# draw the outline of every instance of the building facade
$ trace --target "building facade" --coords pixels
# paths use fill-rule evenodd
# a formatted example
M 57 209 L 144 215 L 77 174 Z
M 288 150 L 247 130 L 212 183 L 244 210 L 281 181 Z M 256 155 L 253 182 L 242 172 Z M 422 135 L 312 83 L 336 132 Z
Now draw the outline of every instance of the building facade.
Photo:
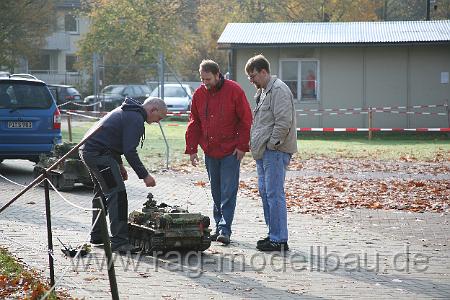
M 233 78 L 242 85 L 249 99 L 253 99 L 254 89 L 250 84 L 244 71 L 245 63 L 251 56 L 262 53 L 271 61 L 271 74 L 277 76 L 291 88 L 296 102 L 298 127 L 360 127 L 365 128 L 369 127 L 368 109 L 372 108 L 372 127 L 398 128 L 449 127 L 448 106 L 450 95 L 449 73 L 450 69 L 450 20 L 438 21 L 318 23 L 229 23 L 218 41 L 219 48 L 228 50 L 230 59 L 229 68 Z
M 56 22 L 55 26 L 56 30 L 47 38 L 47 42 L 44 48 L 39 50 L 39 57 L 34 60 L 24 59 L 20 67 L 14 71 L 22 73 L 29 73 L 35 76 L 49 84 L 68 84 L 80 87 L 87 83 L 88 75 L 78 71 L 75 65 L 77 58 L 76 54 L 77 48 L 77 43 L 89 29 L 89 19 L 85 17 L 80 16 L 79 12 L 81 8 L 80 0 L 63 0 L 57 2 L 55 6 Z

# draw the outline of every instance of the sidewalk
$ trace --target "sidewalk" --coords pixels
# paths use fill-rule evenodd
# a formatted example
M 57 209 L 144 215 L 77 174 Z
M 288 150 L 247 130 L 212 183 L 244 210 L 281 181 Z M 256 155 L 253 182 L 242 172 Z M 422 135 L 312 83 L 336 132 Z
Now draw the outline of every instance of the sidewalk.
M 225 246 L 215 243 L 201 255 L 189 253 L 180 256 L 175 253 L 157 256 L 115 256 L 115 270 L 121 299 L 289 299 L 293 298 L 312 299 L 434 299 L 450 297 L 450 216 L 446 214 L 416 213 L 379 210 L 346 210 L 333 215 L 312 216 L 289 212 L 290 251 L 283 255 L 258 252 L 255 248 L 256 240 L 266 234 L 261 202 L 241 195 L 238 198 L 231 245 Z M 59 287 L 67 289 L 72 296 L 87 299 L 111 299 L 104 253 L 101 248 L 94 248 L 90 255 L 75 262 L 61 254 L 58 238 L 72 245 L 83 244 L 89 237 L 91 212 L 85 212 L 64 202 L 55 192 L 51 191 L 52 222 L 56 280 Z M 49 277 L 48 266 L 44 192 L 43 188 L 34 188 L 0 214 L 0 245 L 8 248 L 26 263 Z M 156 175 L 157 187 L 148 189 L 130 169 L 127 184 L 129 211 L 140 209 L 150 190 L 157 201 L 188 208 L 189 212 L 200 212 L 212 217 L 212 199 L 209 192 L 209 186 L 203 187 L 193 184 L 199 180 L 208 181 L 205 175 L 189 180 L 187 175 L 165 173 Z M 32 181 L 32 163 L 18 161 L 5 161 L 0 167 L 0 173 L 22 184 Z M 69 193 L 62 193 L 67 199 L 80 206 L 90 208 L 91 192 L 81 187 Z M 22 189 L 0 178 L 0 205 L 4 204 Z

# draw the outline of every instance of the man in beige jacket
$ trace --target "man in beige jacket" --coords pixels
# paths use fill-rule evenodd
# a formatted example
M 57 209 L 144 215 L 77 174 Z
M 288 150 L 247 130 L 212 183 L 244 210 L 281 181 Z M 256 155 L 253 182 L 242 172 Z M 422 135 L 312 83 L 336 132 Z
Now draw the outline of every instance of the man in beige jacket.
M 288 250 L 287 208 L 284 187 L 286 169 L 293 153 L 297 152 L 296 119 L 292 93 L 287 85 L 279 79 L 270 76 L 270 65 L 267 59 L 262 55 L 258 55 L 249 59 L 245 67 L 245 71 L 251 83 L 256 87 L 257 91 L 255 98 L 257 104 L 254 110 L 253 123 L 251 128 L 250 147 L 257 166 L 259 193 L 262 199 L 265 221 L 268 228 L 268 236 L 257 242 L 257 249 L 261 251 L 283 251 Z

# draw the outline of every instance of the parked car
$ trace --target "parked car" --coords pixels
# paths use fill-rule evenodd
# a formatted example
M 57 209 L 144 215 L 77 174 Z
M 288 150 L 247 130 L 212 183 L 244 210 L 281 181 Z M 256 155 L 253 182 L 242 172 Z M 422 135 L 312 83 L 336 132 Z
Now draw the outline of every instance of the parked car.
M 99 105 L 100 109 L 105 110 L 111 110 L 121 105 L 127 96 L 132 98 L 142 103 L 150 94 L 151 92 L 150 88 L 146 85 L 137 85 L 134 84 L 130 85 L 109 85 L 103 88 L 101 92 L 98 96 L 98 100 L 95 99 L 95 95 L 91 95 L 85 98 L 84 101 L 85 104 L 92 104 L 100 101 Z
M 53 97 L 46 84 L 42 81 L 26 76 L 12 76 L 0 77 L 0 162 L 6 159 L 26 159 L 37 162 L 40 154 L 50 154 L 55 144 L 62 143 L 61 128 L 61 119 L 60 112 Z
M 185 84 L 172 83 L 168 84 L 164 84 L 164 95 L 163 99 L 165 102 L 169 111 L 186 111 L 190 110 L 193 92 L 193 88 L 189 85 Z M 161 84 L 151 92 L 150 97 L 162 97 L 161 92 Z
M 69 85 L 49 84 L 48 83 L 48 87 L 56 101 L 58 106 L 63 105 L 59 108 L 64 109 L 80 109 L 83 107 L 76 104 L 84 104 L 80 92 L 74 87 Z

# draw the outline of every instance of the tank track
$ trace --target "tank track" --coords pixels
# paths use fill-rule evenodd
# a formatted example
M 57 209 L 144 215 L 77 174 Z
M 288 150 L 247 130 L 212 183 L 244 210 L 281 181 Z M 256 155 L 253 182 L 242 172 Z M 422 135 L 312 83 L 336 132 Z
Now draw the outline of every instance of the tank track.
M 73 189 L 76 181 L 65 177 L 64 174 L 53 171 L 50 171 L 48 175 L 49 179 L 56 188 L 60 191 L 69 191 Z M 33 171 L 35 179 L 37 177 L 45 171 L 45 169 L 41 168 L 43 167 L 35 166 Z M 43 187 L 43 182 L 39 185 Z
M 150 253 L 156 251 L 160 251 L 165 252 L 174 250 L 187 251 L 204 251 L 210 247 L 211 243 L 211 238 L 209 232 L 205 232 L 203 236 L 194 238 L 188 241 L 184 240 L 180 240 L 178 246 L 169 246 L 165 238 L 163 233 L 156 233 L 154 229 L 133 223 L 128 223 L 129 235 L 129 242 L 133 245 L 141 248 L 141 251 L 145 253 Z

